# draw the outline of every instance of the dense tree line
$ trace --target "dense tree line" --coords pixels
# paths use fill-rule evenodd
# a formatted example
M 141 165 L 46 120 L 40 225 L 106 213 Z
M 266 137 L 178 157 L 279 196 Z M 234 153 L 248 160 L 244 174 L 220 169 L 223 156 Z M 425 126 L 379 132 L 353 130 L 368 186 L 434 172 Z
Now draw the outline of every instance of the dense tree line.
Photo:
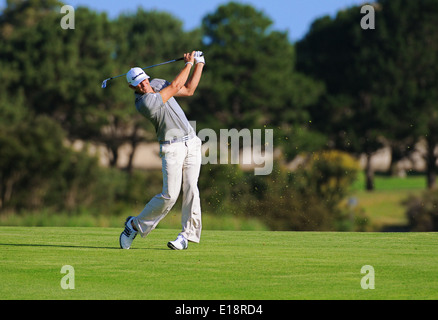
M 438 108 L 436 101 L 438 82 L 438 32 L 434 26 L 438 18 L 438 1 L 434 0 L 411 1 L 407 0 L 380 0 L 373 5 L 375 9 L 375 29 L 362 30 L 360 23 L 362 17 L 359 8 L 355 7 L 339 12 L 335 18 L 325 17 L 316 20 L 312 25 L 307 35 L 297 44 L 298 60 L 297 65 L 299 70 L 323 82 L 326 86 L 326 90 L 317 103 L 310 108 L 313 122 L 317 130 L 324 132 L 335 147 L 358 154 L 365 153 L 369 162 L 372 155 L 384 144 L 391 146 L 393 162 L 410 155 L 415 149 L 415 143 L 421 140 L 426 141 L 427 184 L 429 188 L 435 188 L 437 155 L 435 150 L 437 146 L 437 116 Z M 367 190 L 373 190 L 373 174 L 371 166 L 367 164 Z
M 8 0 L 0 18 L 0 210 L 52 206 L 56 209 L 77 209 L 90 203 L 105 203 L 100 209 L 110 210 L 118 200 L 131 201 L 148 185 L 132 167 L 132 159 L 140 143 L 155 140 L 152 125 L 143 119 L 133 107 L 132 93 L 123 79 L 111 81 L 105 91 L 99 87 L 103 79 L 127 72 L 132 66 L 145 66 L 175 58 L 186 51 L 198 48 L 206 53 L 207 66 L 196 96 L 181 102 L 190 119 L 197 121 L 197 128 L 274 129 L 274 145 L 281 153 L 281 161 L 286 162 L 301 154 L 308 161 L 294 174 L 277 164 L 272 176 L 255 178 L 225 166 L 208 167 L 204 172 L 212 177 L 199 181 L 206 193 L 204 205 L 230 211 L 232 207 L 253 212 L 275 203 L 274 194 L 283 194 L 278 209 L 272 218 L 288 229 L 333 229 L 333 223 L 339 225 L 343 214 L 339 209 L 340 198 L 334 196 L 333 191 L 344 196 L 349 183 L 340 183 L 343 174 L 351 182 L 357 169 L 354 165 L 338 168 L 339 157 L 324 156 L 329 164 L 325 167 L 313 159 L 323 151 L 341 150 L 354 155 L 366 154 L 368 159 L 383 145 L 391 146 L 393 162 L 409 155 L 418 141 L 426 141 L 428 185 L 432 189 L 435 184 L 438 109 L 436 105 L 437 81 L 438 32 L 434 26 L 438 16 L 438 0 L 380 0 L 374 4 L 376 21 L 375 30 L 362 30 L 360 23 L 362 15 L 358 6 L 341 11 L 334 17 L 323 17 L 314 21 L 307 35 L 296 43 L 290 43 L 287 32 L 273 30 L 271 19 L 251 6 L 231 2 L 206 15 L 198 29 L 184 32 L 181 21 L 166 12 L 139 10 L 131 14 L 122 14 L 112 20 L 104 13 L 97 13 L 85 7 L 75 9 L 75 30 L 65 30 L 60 27 L 62 2 L 55 0 Z M 110 170 L 106 170 L 85 150 L 75 153 L 67 144 L 78 139 L 103 146 L 108 150 Z M 177 63 L 150 70 L 151 76 L 171 80 L 181 67 Z M 129 143 L 131 152 L 125 172 L 115 170 L 121 147 Z M 291 207 L 316 217 L 299 227 L 293 225 Z M 331 226 L 319 222 L 318 212 L 331 215 Z M 373 189 L 372 166 L 367 166 L 367 189 Z M 223 186 L 222 190 L 212 188 L 210 179 Z M 246 200 L 248 207 L 239 206 L 239 197 Z M 319 204 L 310 207 L 311 198 Z M 261 195 L 258 190 L 265 190 L 268 195 Z M 237 186 L 236 178 L 244 185 Z

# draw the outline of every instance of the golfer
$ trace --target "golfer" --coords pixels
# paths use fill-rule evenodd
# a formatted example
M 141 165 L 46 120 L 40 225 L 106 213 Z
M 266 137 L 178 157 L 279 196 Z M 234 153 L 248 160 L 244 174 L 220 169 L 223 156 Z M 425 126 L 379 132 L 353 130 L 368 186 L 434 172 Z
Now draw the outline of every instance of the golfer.
M 205 63 L 205 59 L 201 50 L 184 54 L 185 67 L 171 83 L 161 79 L 154 79 L 149 81 L 150 77 L 140 68 L 133 68 L 127 74 L 127 79 L 130 88 L 135 91 L 135 104 L 138 111 L 152 122 L 155 127 L 160 147 L 160 156 L 162 160 L 163 186 L 162 192 L 153 197 L 138 216 L 134 217 L 130 216 L 126 219 L 124 231 L 120 235 L 119 241 L 121 249 L 129 249 L 136 235 L 140 233 L 142 237 L 146 237 L 168 213 L 177 201 L 182 185 L 183 189 L 182 210 L 182 230 L 174 241 L 167 242 L 168 247 L 175 250 L 183 250 L 188 248 L 188 241 L 199 243 L 201 234 L 201 210 L 198 184 L 201 162 L 201 142 L 174 97 L 187 97 L 193 95 L 200 81 Z M 190 79 L 188 79 L 193 66 L 194 70 Z

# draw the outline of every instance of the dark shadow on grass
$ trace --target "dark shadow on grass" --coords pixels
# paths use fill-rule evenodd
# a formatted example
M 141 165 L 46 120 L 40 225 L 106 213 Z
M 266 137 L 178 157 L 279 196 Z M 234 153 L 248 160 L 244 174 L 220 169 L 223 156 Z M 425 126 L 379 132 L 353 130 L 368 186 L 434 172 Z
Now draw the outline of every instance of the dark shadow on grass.
M 103 249 L 122 250 L 120 247 L 104 247 L 90 246 L 70 245 L 50 244 L 12 244 L 0 243 L 0 246 L 7 246 L 28 247 L 48 247 L 69 248 L 90 249 Z M 167 248 L 132 248 L 128 250 L 170 250 Z

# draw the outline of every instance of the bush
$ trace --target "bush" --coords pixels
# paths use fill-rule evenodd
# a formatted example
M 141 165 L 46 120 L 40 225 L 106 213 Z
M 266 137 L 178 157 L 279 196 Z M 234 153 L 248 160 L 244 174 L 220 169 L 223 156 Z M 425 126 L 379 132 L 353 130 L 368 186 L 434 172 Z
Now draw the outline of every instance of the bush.
M 85 152 L 75 152 L 64 144 L 66 134 L 58 123 L 46 116 L 37 116 L 13 125 L 6 125 L 0 129 L 0 209 L 12 211 L 29 210 L 34 211 L 43 209 L 76 211 L 81 208 L 96 205 L 97 190 L 108 190 L 107 186 L 103 188 L 99 183 L 103 169 L 99 167 L 97 158 L 91 157 Z M 111 199 L 110 194 L 104 193 L 97 203 Z
M 342 204 L 343 199 L 347 196 L 351 185 L 354 181 L 359 171 L 359 165 L 352 157 L 345 153 L 337 151 L 325 151 L 308 155 L 306 163 L 295 171 L 290 171 L 276 163 L 272 175 L 264 177 L 253 176 L 251 189 L 254 196 L 253 200 L 249 202 L 247 211 L 262 218 L 274 230 L 319 231 L 326 230 L 364 230 L 366 223 L 362 213 L 357 216 L 352 216 L 352 212 Z
M 162 171 L 135 171 L 131 174 L 116 168 L 105 168 L 100 166 L 97 158 L 90 156 L 87 150 L 79 152 L 75 151 L 65 144 L 66 133 L 57 122 L 46 116 L 30 116 L 22 117 L 18 121 L 4 122 L 0 128 L 0 213 L 13 212 L 62 212 L 70 214 L 76 214 L 84 212 L 96 215 L 102 214 L 107 215 L 124 213 L 128 210 L 136 211 L 141 210 L 149 199 L 162 190 Z M 8 116 L 4 111 L 2 115 Z
M 202 167 L 198 185 L 200 190 L 201 204 L 203 211 L 218 214 L 229 214 L 238 215 L 242 213 L 242 206 L 249 194 L 249 190 L 246 173 L 241 170 L 238 165 L 216 165 L 208 164 L 203 166 Z
M 407 208 L 406 213 L 408 220 L 410 230 L 418 232 L 425 231 L 438 231 L 438 190 L 431 190 L 427 191 L 420 196 L 412 196 L 407 199 L 404 204 Z
M 34 208 L 42 206 L 43 199 L 56 189 L 52 187 L 52 181 L 59 181 L 60 173 L 68 167 L 69 152 L 63 145 L 64 134 L 62 128 L 52 120 L 44 116 L 40 116 L 16 124 L 3 126 L 0 131 L 0 208 L 11 207 L 15 209 L 26 208 Z
M 313 153 L 307 157 L 309 160 L 301 169 L 297 171 L 296 178 L 298 182 L 302 181 L 301 185 L 296 186 L 304 192 L 310 189 L 317 197 L 326 202 L 326 206 L 332 211 L 335 211 L 340 202 L 346 197 L 352 184 L 357 178 L 360 168 L 359 163 L 352 157 L 348 154 L 340 151 L 333 150 L 331 151 L 324 151 Z
M 349 207 L 343 204 L 352 183 L 356 178 L 360 168 L 357 161 L 345 153 L 333 151 L 315 153 L 308 155 L 305 164 L 295 171 L 291 171 L 278 163 L 275 163 L 271 174 L 266 176 L 256 176 L 251 172 L 244 172 L 237 166 L 206 165 L 202 169 L 199 185 L 203 210 L 218 215 L 231 214 L 243 217 L 254 217 L 261 220 L 272 230 L 294 230 L 298 231 L 313 230 L 364 230 L 366 226 L 366 219 L 363 212 L 352 211 Z

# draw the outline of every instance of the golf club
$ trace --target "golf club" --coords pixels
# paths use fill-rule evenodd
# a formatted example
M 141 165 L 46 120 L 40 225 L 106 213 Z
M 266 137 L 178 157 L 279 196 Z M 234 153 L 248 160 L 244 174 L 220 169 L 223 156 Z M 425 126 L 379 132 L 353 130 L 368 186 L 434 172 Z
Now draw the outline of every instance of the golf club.
M 141 69 L 144 70 L 159 66 L 171 63 L 178 61 L 184 60 L 184 57 L 176 59 L 161 63 L 150 66 Z M 106 79 L 102 82 L 102 88 L 106 88 L 107 86 L 107 82 L 110 80 L 118 78 L 124 76 L 126 76 L 127 73 L 120 75 Z

